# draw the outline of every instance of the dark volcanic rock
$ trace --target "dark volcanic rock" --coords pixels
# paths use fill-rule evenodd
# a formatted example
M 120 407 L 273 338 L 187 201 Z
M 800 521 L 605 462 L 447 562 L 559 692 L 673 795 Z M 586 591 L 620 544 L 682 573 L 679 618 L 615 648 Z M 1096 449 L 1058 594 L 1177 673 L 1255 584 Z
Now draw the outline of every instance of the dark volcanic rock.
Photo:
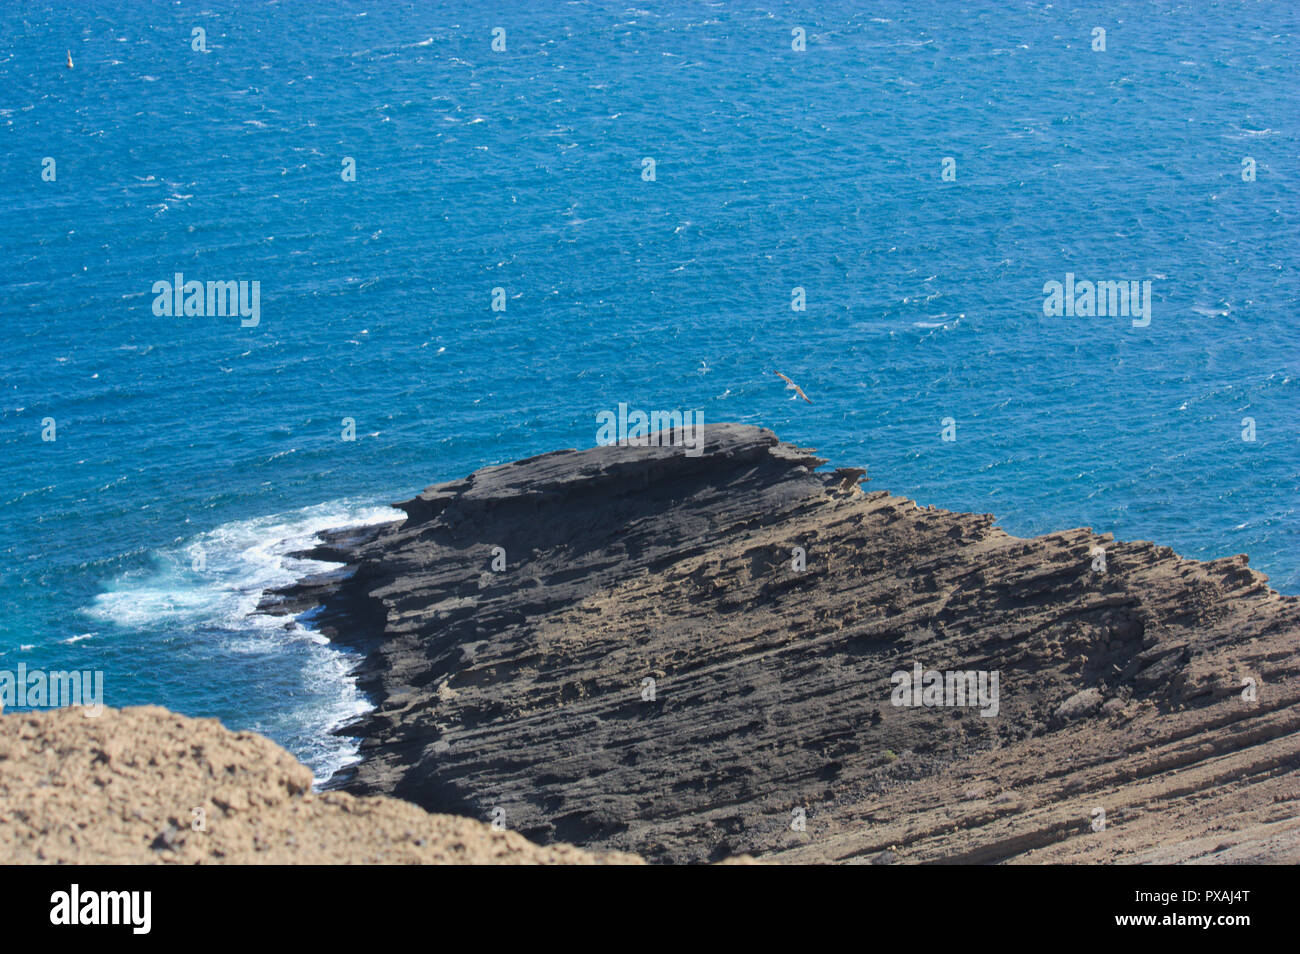
M 361 737 L 362 764 L 341 783 L 356 793 L 391 793 L 432 810 L 499 820 L 533 839 L 633 851 L 655 860 L 704 861 L 743 851 L 783 860 L 1183 860 L 1226 851 L 1241 859 L 1293 857 L 1297 850 L 1300 600 L 1276 595 L 1241 556 L 1199 564 L 1153 544 L 1120 542 L 1079 528 L 1025 541 L 994 528 L 992 517 L 919 508 L 910 500 L 859 488 L 860 468 L 816 473 L 823 461 L 759 428 L 713 424 L 702 456 L 688 457 L 678 448 L 611 447 L 546 454 L 434 486 L 404 504 L 405 522 L 327 534 L 312 554 L 347 566 L 267 597 L 267 612 L 294 612 L 320 605 L 316 623 L 332 638 L 366 652 L 358 680 L 378 707 L 346 730 Z M 924 668 L 998 673 L 998 715 L 984 718 L 976 708 L 894 706 L 890 674 Z M 1256 700 L 1242 698 L 1244 679 L 1255 680 Z M 1105 570 L 1093 569 L 1095 547 L 1105 549 Z

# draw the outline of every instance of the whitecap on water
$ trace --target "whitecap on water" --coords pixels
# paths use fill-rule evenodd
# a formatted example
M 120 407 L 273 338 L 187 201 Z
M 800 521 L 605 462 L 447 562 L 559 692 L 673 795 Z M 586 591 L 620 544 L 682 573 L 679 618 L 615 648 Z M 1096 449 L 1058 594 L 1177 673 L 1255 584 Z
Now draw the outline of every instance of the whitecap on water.
M 275 705 L 267 706 L 265 697 L 249 700 L 247 711 L 261 714 L 261 724 L 237 726 L 263 732 L 287 747 L 314 771 L 318 784 L 357 758 L 355 741 L 331 735 L 331 731 L 371 708 L 349 675 L 358 660 L 354 653 L 331 644 L 311 628 L 308 614 L 291 620 L 255 612 L 265 590 L 289 585 L 307 575 L 333 568 L 332 564 L 293 558 L 286 554 L 312 547 L 318 532 L 336 527 L 367 525 L 401 519 L 400 510 L 343 499 L 286 513 L 227 523 L 153 554 L 150 567 L 125 573 L 107 586 L 84 611 L 88 617 L 171 644 L 200 658 L 271 657 L 284 666 L 291 681 Z M 210 671 L 194 671 L 193 682 L 210 682 L 214 677 Z

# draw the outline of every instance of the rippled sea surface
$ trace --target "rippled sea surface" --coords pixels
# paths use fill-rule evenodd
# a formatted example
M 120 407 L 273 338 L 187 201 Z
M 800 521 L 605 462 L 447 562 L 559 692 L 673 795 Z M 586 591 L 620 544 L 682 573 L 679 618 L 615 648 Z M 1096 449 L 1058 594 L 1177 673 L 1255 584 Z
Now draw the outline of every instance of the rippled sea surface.
M 325 775 L 351 755 L 327 730 L 365 706 L 345 675 L 351 663 L 301 623 L 249 616 L 262 589 L 312 568 L 282 557 L 320 528 L 390 515 L 383 505 L 486 464 L 595 442 L 595 413 L 618 407 L 702 409 L 705 420 L 760 423 L 842 465 L 867 466 L 875 486 L 947 508 L 992 513 L 1016 535 L 1084 525 L 1209 559 L 1245 551 L 1280 591 L 1300 593 L 1300 88 L 1297 4 L 830 3 L 808 10 L 773 4 L 247 4 L 236 10 L 91 1 L 0 10 L 0 501 L 0 667 L 103 669 L 108 705 L 152 703 L 271 734 Z M 1093 280 L 1151 280 L 1152 318 L 1043 316 L 1043 284 L 1070 273 Z M 260 319 L 155 316 L 154 282 L 186 279 L 260 281 Z M 797 380 L 814 403 L 793 399 L 773 370 Z

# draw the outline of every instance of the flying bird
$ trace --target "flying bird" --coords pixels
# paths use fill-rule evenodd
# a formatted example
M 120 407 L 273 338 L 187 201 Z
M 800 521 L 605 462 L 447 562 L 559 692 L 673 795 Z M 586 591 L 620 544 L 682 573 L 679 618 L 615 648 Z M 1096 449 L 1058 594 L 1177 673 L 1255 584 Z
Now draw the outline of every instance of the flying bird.
M 791 389 L 795 391 L 797 396 L 809 403 L 813 403 L 799 386 L 788 377 L 779 371 L 773 372 L 787 383 L 787 390 Z

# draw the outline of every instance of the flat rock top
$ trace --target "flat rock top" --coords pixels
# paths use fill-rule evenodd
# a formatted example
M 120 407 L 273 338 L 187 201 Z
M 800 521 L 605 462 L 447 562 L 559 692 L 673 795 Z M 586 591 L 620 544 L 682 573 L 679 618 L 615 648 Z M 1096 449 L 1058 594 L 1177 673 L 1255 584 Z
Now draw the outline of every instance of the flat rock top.
M 213 719 L 193 720 L 155 706 L 105 711 L 97 718 L 87 718 L 81 710 L 67 709 L 36 713 L 16 712 L 0 716 L 0 859 L 7 863 L 136 864 L 140 863 L 323 864 L 360 863 L 637 863 L 629 856 L 595 855 L 564 845 L 540 847 L 509 831 L 496 831 L 474 819 L 430 814 L 410 803 L 383 797 L 359 798 L 343 793 L 311 794 L 311 772 L 271 741 L 250 732 L 231 733 Z
M 401 505 L 407 519 L 377 528 L 326 533 L 314 554 L 348 563 L 346 572 L 303 582 L 266 600 L 270 613 L 318 606 L 321 630 L 367 654 L 357 676 L 378 707 L 356 724 L 364 762 L 340 783 L 352 792 L 394 794 L 431 810 L 498 818 L 532 840 L 634 852 L 655 861 L 705 861 L 745 852 L 772 859 L 810 861 L 1299 860 L 1300 599 L 1278 596 L 1242 555 L 1209 562 L 1186 561 L 1165 547 L 1072 529 L 1024 540 L 999 531 L 990 515 L 951 513 L 859 486 L 860 467 L 817 473 L 824 461 L 758 427 L 711 424 L 701 455 L 688 456 L 681 447 L 610 447 L 547 454 L 436 485 Z M 895 674 L 922 669 L 998 676 L 996 713 L 962 705 L 895 705 Z

